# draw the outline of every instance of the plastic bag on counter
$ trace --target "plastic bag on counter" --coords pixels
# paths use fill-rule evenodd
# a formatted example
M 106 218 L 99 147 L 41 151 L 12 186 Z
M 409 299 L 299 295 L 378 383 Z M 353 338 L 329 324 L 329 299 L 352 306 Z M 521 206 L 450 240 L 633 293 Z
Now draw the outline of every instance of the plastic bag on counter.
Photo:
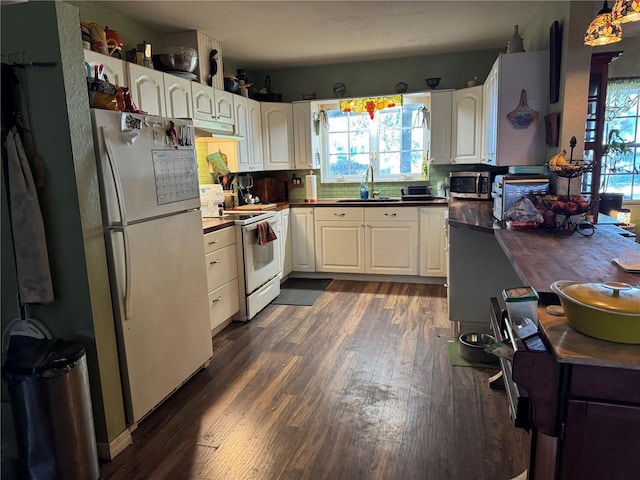
M 524 196 L 521 200 L 517 201 L 510 206 L 505 213 L 505 220 L 510 220 L 520 222 L 533 222 L 539 224 L 544 222 L 544 217 L 542 213 L 530 199 Z

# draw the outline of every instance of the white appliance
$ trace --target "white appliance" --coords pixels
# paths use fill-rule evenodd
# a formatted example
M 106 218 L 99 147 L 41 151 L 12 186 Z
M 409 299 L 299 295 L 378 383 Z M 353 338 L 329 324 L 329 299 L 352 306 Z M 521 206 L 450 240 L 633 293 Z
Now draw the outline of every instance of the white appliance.
M 113 304 L 128 423 L 136 424 L 198 370 L 205 366 L 212 356 L 202 223 L 195 151 L 193 145 L 193 131 L 191 121 L 92 109 L 92 118 Z
M 268 221 L 276 234 L 280 230 L 279 223 L 279 216 L 272 211 L 232 211 L 227 213 L 233 215 L 236 231 L 240 309 L 236 320 L 247 321 L 251 319 L 280 294 L 280 279 L 282 274 L 280 256 L 280 237 L 263 245 L 258 244 L 258 222 Z

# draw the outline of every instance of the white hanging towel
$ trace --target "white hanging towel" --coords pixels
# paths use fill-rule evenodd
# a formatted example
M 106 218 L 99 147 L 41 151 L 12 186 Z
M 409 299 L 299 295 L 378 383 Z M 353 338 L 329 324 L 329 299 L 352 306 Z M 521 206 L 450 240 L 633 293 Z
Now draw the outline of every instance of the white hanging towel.
M 9 133 L 6 140 L 6 146 L 8 161 L 9 202 L 20 300 L 22 304 L 40 304 L 53 302 L 54 297 L 43 221 L 36 190 L 29 164 L 19 135 L 15 126 Z

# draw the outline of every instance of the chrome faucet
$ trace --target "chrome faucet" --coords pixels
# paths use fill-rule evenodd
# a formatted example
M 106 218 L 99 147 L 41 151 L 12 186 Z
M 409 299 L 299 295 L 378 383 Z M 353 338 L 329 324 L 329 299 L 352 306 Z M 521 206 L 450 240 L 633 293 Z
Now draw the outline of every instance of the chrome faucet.
M 371 198 L 375 198 L 381 192 L 374 190 L 374 170 L 372 165 L 370 164 L 367 169 L 365 180 L 365 182 L 369 182 L 369 172 L 371 172 L 371 179 L 369 189 L 371 193 Z

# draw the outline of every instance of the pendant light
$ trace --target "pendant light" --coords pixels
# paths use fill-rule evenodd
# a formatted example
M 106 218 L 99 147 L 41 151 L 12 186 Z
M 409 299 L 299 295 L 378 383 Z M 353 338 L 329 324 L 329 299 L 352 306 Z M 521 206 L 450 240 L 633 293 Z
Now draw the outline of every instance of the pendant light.
M 587 45 L 594 46 L 604 45 L 620 41 L 622 37 L 622 31 L 620 26 L 612 23 L 612 17 L 611 10 L 608 6 L 608 2 L 604 0 L 603 7 L 598 13 L 587 29 L 584 39 L 584 43 Z
M 613 5 L 612 12 L 612 23 L 617 24 L 636 21 L 640 21 L 640 0 L 616 0 Z

